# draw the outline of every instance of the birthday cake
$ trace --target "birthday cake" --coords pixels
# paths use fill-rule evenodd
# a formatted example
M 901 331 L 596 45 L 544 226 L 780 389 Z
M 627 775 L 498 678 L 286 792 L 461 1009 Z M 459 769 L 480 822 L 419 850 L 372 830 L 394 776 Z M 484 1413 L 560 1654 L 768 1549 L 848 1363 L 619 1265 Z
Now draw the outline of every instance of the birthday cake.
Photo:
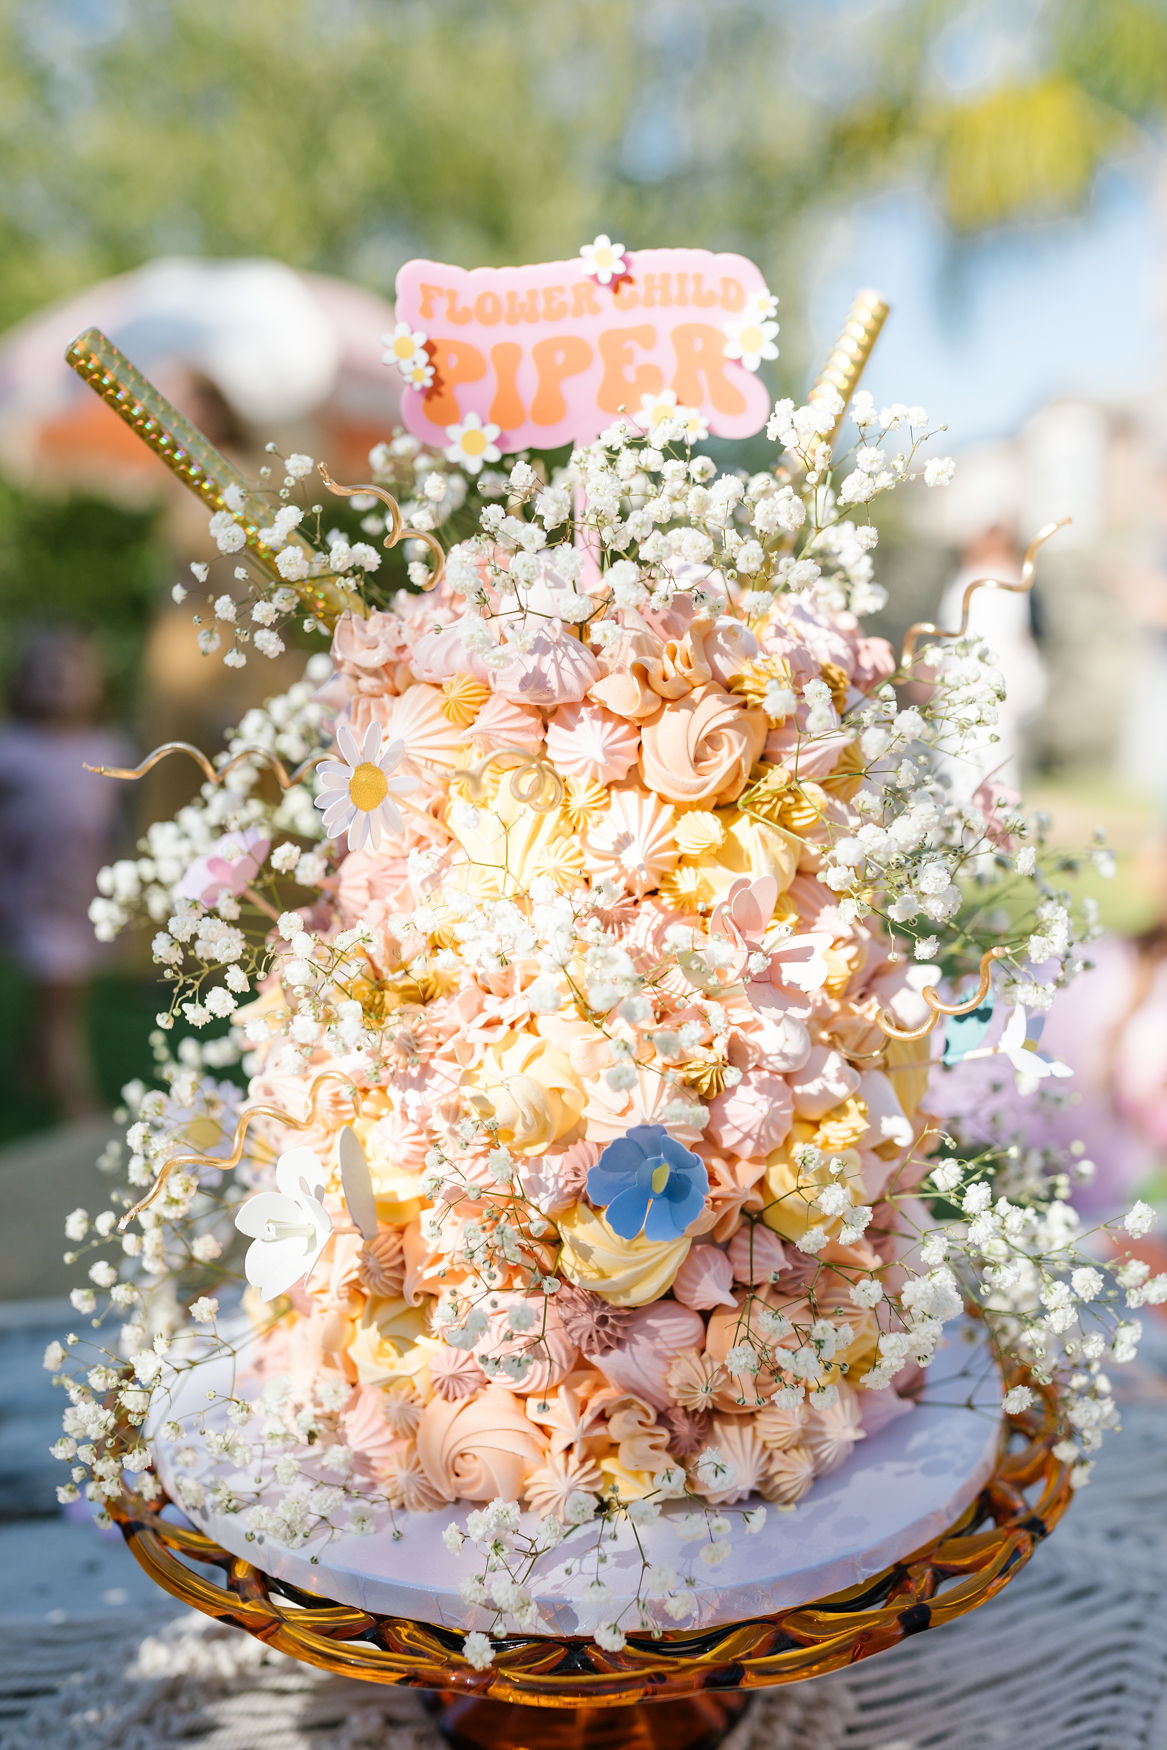
M 342 488 L 351 523 L 332 529 L 309 457 L 284 457 L 246 491 L 227 485 L 211 524 L 234 587 L 196 570 L 203 647 L 235 664 L 276 653 L 289 618 L 331 633 L 304 682 L 246 718 L 193 805 L 148 832 L 140 857 L 106 870 L 93 916 L 106 936 L 143 911 L 172 999 L 158 1017 L 159 1089 L 129 1091 L 127 1264 L 98 1260 L 75 1304 L 126 1308 L 120 1346 L 73 1386 L 61 1454 L 98 1502 L 124 1485 L 157 1496 L 150 1440 L 167 1446 L 167 1488 L 190 1514 L 235 1515 L 249 1538 L 292 1549 L 325 1528 L 406 1540 L 415 1517 L 461 1513 L 446 1547 L 487 1553 L 463 1591 L 495 1627 L 535 1621 L 527 1566 L 587 1525 L 680 1517 L 714 1566 L 773 1509 L 791 1510 L 914 1405 L 952 1322 L 977 1307 L 996 1346 L 1046 1379 L 1074 1375 L 1063 1458 L 1077 1467 L 1112 1414 L 1102 1367 L 1131 1337 L 1084 1335 L 1086 1308 L 1114 1322 L 1109 1269 L 1077 1251 L 1066 1163 L 966 1146 L 930 1115 L 929 1084 L 972 1054 L 1033 1086 L 1061 1073 L 1037 1051 L 1028 1020 L 1077 966 L 1093 923 L 1050 887 L 1017 799 L 988 785 L 965 795 L 951 773 L 963 737 L 990 733 L 1000 677 L 977 640 L 927 627 L 900 656 L 862 623 L 886 598 L 874 578 L 872 500 L 915 479 L 941 489 L 953 472 L 922 409 L 876 406 L 843 372 L 800 404 L 768 397 L 758 371 L 776 352 L 776 303 L 751 264 L 698 251 L 629 252 L 601 237 L 576 262 L 472 274 L 419 262 L 404 270 L 386 362 L 402 377 L 407 427 L 373 451 L 369 484 Z M 659 1561 L 631 1616 L 600 1623 L 605 1646 L 642 1621 L 684 1622 L 692 1598 Z M 216 1409 L 174 1408 L 174 1381 L 211 1361 Z M 69 1236 L 78 1249 L 111 1241 L 117 1212 L 74 1214 Z M 747 467 L 713 460 L 705 440 L 761 430 Z M 1013 894 L 1003 934 L 993 894 L 1007 880 Z M 1020 1384 L 1004 1408 L 1023 1415 L 1033 1391 Z

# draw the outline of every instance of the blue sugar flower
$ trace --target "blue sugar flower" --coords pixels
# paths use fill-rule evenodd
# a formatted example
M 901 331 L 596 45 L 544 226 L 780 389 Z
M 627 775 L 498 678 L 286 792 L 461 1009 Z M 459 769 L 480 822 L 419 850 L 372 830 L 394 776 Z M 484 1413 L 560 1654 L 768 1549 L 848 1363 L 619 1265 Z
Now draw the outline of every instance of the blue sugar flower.
M 672 1241 L 682 1236 L 703 1210 L 709 1185 L 707 1170 L 701 1159 L 674 1139 L 661 1125 L 640 1125 L 608 1145 L 587 1175 L 587 1194 L 592 1203 L 604 1209 L 609 1227 L 621 1238 L 633 1240 L 642 1232 L 649 1241 Z

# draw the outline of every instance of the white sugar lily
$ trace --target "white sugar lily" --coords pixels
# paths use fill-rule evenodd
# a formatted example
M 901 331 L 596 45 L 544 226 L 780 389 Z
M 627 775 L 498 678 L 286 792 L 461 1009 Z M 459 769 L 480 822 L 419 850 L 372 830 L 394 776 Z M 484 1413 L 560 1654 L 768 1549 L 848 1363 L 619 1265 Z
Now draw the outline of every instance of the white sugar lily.
M 336 734 L 340 759 L 324 762 L 319 769 L 323 785 L 314 803 L 323 813 L 323 824 L 330 839 L 346 834 L 349 849 L 378 848 L 384 834 L 400 836 L 405 825 L 393 797 L 406 795 L 417 787 L 418 777 L 401 769 L 406 753 L 402 740 L 384 743 L 380 725 L 371 723 L 359 745 L 348 726 L 341 723 Z
M 1002 1056 L 1010 1063 L 1016 1075 L 1018 1090 L 1023 1095 L 1034 1091 L 1040 1081 L 1049 1077 L 1070 1077 L 1074 1072 L 1062 1062 L 1040 1055 L 1036 1047 L 1045 1018 L 1039 1015 L 1031 1025 L 1024 1008 L 1018 1005 L 1010 1012 L 997 1046 L 967 1053 L 965 1059 L 983 1056 Z
M 446 434 L 449 442 L 444 451 L 446 459 L 463 467 L 468 473 L 476 475 L 485 463 L 500 461 L 501 453 L 495 441 L 500 436 L 500 427 L 492 423 L 484 423 L 477 412 L 469 411 L 461 422 L 447 427 Z
M 725 357 L 739 361 L 748 371 L 757 372 L 763 360 L 775 360 L 778 356 L 778 348 L 775 342 L 780 327 L 776 321 L 760 317 L 748 310 L 741 316 L 732 318 L 723 324 L 723 331 L 726 336 L 723 352 Z
M 276 1192 L 259 1192 L 236 1212 L 235 1227 L 253 1240 L 245 1256 L 245 1272 L 248 1282 L 257 1289 L 263 1302 L 270 1302 L 304 1279 L 311 1271 L 332 1232 L 332 1220 L 318 1196 L 326 1184 L 326 1171 L 316 1154 L 305 1146 L 282 1153 L 276 1164 Z
M 416 362 L 428 363 L 425 349 L 428 336 L 422 331 L 413 331 L 407 322 L 398 322 L 393 332 L 383 336 L 384 351 L 383 362 L 397 366 L 406 377 Z
M 607 234 L 599 234 L 592 243 L 581 246 L 580 257 L 584 275 L 606 285 L 626 272 L 625 246 L 621 243 L 614 243 Z
M 338 1157 L 343 1195 L 354 1223 L 366 1241 L 376 1240 L 378 1227 L 375 1196 L 367 1159 L 364 1149 L 354 1130 L 346 1125 L 340 1131 L 338 1139 Z

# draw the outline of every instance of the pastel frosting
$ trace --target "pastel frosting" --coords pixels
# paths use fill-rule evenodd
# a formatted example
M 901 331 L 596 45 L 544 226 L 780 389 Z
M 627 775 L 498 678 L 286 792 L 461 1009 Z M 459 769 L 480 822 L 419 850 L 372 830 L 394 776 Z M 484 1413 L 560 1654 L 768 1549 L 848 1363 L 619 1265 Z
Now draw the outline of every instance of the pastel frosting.
M 419 1464 L 441 1500 L 519 1500 L 527 1473 L 541 1463 L 547 1448 L 546 1438 L 525 1413 L 521 1400 L 503 1386 L 491 1383 L 478 1395 L 450 1400 L 435 1395 L 425 1407 L 415 1437 Z
M 594 703 L 583 702 L 564 705 L 555 714 L 546 730 L 546 754 L 560 772 L 608 784 L 624 779 L 637 760 L 641 736 L 636 726 Z

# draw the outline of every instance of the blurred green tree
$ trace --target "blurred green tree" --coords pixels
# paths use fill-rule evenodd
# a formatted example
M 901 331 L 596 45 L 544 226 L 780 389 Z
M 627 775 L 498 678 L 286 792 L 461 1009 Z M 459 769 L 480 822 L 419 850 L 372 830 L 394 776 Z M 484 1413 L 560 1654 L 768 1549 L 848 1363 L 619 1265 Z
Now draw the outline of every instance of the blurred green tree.
M 520 0 L 153 0 L 0 0 L 0 328 L 48 301 L 163 252 L 273 256 L 387 288 L 401 259 L 422 252 L 477 264 L 575 252 L 581 239 L 605 227 L 643 244 L 685 238 L 748 248 L 789 298 L 798 299 L 798 265 L 814 242 L 806 220 L 813 209 L 904 177 L 924 181 L 957 234 L 1081 207 L 1101 164 L 1158 128 L 1167 109 L 1167 7 L 1162 0 L 1036 0 L 1008 9 L 986 0 L 828 0 L 810 9 L 787 0 L 563 0 L 540 8 Z M 967 77 L 968 43 L 979 58 L 989 69 Z M 786 327 L 787 362 L 797 362 L 799 336 Z

